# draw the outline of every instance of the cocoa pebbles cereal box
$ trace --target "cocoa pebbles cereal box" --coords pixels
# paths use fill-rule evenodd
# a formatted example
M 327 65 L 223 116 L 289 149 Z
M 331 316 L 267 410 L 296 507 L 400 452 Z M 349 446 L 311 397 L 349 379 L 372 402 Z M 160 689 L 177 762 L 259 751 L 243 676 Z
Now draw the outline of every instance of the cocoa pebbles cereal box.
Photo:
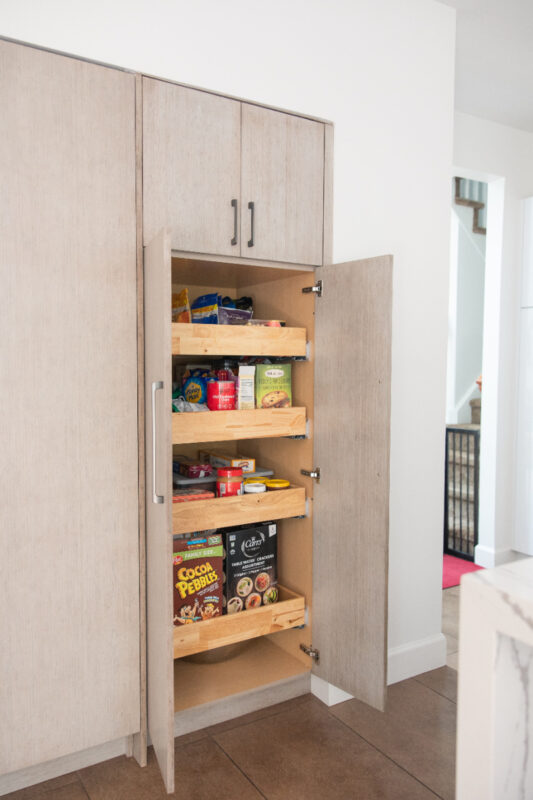
M 225 567 L 226 577 L 225 596 L 226 612 L 230 614 L 273 603 L 278 600 L 277 575 L 277 525 L 272 523 L 228 531 L 225 533 L 226 557 Z
M 222 614 L 223 602 L 223 548 L 222 537 L 219 533 L 187 539 L 174 539 L 173 557 L 174 607 L 174 625 L 178 626 L 214 618 Z

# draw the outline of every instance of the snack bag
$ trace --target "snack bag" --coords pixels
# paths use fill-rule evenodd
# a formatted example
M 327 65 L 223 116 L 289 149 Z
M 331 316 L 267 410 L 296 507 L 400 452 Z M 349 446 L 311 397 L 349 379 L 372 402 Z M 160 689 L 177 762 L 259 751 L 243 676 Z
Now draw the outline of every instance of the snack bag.
M 257 408 L 280 408 L 292 406 L 292 372 L 290 363 L 285 364 L 282 363 L 278 364 L 256 364 L 256 371 L 255 388 L 256 404 Z
M 191 305 L 191 314 L 193 323 L 208 324 L 218 324 L 218 316 L 219 296 L 216 292 L 198 297 Z
M 189 303 L 188 289 L 186 288 L 177 293 L 172 293 L 172 322 L 181 323 L 191 323 L 191 311 Z

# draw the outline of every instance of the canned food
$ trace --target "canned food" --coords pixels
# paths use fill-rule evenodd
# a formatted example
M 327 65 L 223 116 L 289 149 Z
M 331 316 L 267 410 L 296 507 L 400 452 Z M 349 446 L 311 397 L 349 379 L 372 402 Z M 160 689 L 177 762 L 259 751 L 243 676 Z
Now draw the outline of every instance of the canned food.
M 235 407 L 235 383 L 232 381 L 212 381 L 207 384 L 207 405 L 210 410 L 233 410 Z
M 269 479 L 265 481 L 265 483 L 268 490 L 275 490 L 286 489 L 290 487 L 290 483 L 288 480 L 280 479 Z

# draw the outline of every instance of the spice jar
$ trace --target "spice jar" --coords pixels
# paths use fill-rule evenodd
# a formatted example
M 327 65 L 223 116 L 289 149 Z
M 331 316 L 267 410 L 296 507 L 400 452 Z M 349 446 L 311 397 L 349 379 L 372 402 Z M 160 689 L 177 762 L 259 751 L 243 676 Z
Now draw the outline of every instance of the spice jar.
M 242 468 L 219 468 L 217 472 L 216 493 L 217 497 L 235 496 L 243 494 L 243 477 Z
M 266 485 L 262 482 L 258 482 L 246 481 L 244 484 L 244 494 L 250 494 L 261 493 L 266 492 Z

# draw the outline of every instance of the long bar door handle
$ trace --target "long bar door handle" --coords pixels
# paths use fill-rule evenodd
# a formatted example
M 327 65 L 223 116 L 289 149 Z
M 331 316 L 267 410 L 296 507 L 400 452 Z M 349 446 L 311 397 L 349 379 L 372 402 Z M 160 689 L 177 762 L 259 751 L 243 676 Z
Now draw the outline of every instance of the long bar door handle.
M 238 203 L 237 199 L 231 199 L 231 205 L 234 210 L 234 234 L 231 240 L 231 246 L 237 245 L 238 241 Z
M 251 237 L 248 241 L 248 247 L 254 247 L 254 225 L 255 209 L 255 205 L 253 201 L 248 202 L 248 208 L 251 212 Z
M 158 495 L 156 490 L 157 486 L 156 455 L 157 430 L 156 409 L 156 391 L 164 389 L 164 381 L 154 381 L 151 386 L 152 410 L 152 491 L 153 489 L 152 502 L 155 504 L 164 504 L 164 495 Z

